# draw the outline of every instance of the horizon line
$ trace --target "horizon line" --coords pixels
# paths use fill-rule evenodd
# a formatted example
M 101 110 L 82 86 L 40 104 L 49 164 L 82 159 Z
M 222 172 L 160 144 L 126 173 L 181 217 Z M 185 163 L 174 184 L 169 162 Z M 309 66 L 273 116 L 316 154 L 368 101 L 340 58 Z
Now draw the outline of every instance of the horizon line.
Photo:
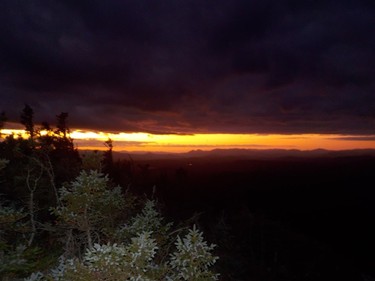
M 375 135 L 332 134 L 242 134 L 244 133 L 230 134 L 216 133 L 180 135 L 172 134 L 154 134 L 142 132 L 124 133 L 126 132 L 115 133 L 111 133 L 96 131 L 87 131 L 78 129 L 71 131 L 69 135 L 73 140 L 76 147 L 82 150 L 104 150 L 108 148 L 103 144 L 111 138 L 114 145 L 113 151 L 134 151 L 184 153 L 193 150 L 199 149 L 203 150 L 222 149 L 286 149 L 309 150 L 321 149 L 330 150 L 375 149 Z M 19 135 L 26 138 L 25 130 L 15 129 L 2 129 L 0 132 L 3 138 L 10 135 Z M 47 133 L 42 131 L 42 135 Z

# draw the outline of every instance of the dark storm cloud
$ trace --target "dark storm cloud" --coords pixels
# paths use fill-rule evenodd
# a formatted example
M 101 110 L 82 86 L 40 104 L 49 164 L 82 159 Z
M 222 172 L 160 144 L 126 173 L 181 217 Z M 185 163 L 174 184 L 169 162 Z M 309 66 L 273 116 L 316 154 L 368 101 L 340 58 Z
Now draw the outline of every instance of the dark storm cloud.
M 11 120 L 16 121 L 25 101 L 33 106 L 38 119 L 52 121 L 55 115 L 62 111 L 70 112 L 70 126 L 115 131 L 135 131 L 187 133 L 195 132 L 302 133 L 373 133 L 375 125 L 375 33 L 375 6 L 372 1 L 223 1 L 178 1 L 114 0 L 108 1 L 38 0 L 3 0 L 0 12 L 0 74 L 1 108 L 6 111 Z

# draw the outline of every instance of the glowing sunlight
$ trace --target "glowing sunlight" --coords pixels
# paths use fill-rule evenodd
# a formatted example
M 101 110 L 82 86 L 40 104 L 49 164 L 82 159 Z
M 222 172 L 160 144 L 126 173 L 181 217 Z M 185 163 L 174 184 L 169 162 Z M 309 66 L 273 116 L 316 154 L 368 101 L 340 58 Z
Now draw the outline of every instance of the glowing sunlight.
M 114 150 L 119 151 L 142 151 L 149 152 L 153 151 L 164 152 L 185 152 L 196 149 L 206 150 L 210 150 L 218 148 L 227 149 L 239 148 L 248 149 L 296 149 L 303 150 L 324 149 L 335 150 L 356 149 L 375 148 L 374 136 L 368 137 L 328 134 L 293 134 L 289 135 L 275 134 L 197 134 L 187 135 L 165 134 L 151 134 L 142 132 L 126 133 L 115 133 L 99 132 L 79 130 L 74 130 L 69 134 L 78 149 L 91 149 L 102 150 L 107 149 L 103 142 L 109 139 L 113 140 Z M 16 138 L 18 135 L 25 136 L 24 130 L 1 129 L 2 137 L 13 134 Z M 45 135 L 45 132 L 40 133 Z

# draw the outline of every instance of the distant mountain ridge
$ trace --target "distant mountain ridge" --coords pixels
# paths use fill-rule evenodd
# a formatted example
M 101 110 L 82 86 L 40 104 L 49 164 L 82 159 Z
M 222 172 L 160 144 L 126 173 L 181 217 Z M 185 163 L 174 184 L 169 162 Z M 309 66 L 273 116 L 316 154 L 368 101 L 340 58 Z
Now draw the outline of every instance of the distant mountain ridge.
M 330 150 L 322 149 L 308 150 L 286 149 L 267 149 L 263 150 L 257 149 L 214 149 L 212 150 L 194 150 L 184 153 L 147 152 L 114 152 L 114 157 L 118 159 L 129 158 L 136 160 L 139 159 L 145 160 L 146 159 L 164 159 L 187 158 L 214 157 L 231 157 L 249 159 L 270 159 L 290 157 L 293 158 L 306 158 L 329 157 L 343 157 L 366 156 L 375 156 L 375 149 L 364 149 L 342 150 Z

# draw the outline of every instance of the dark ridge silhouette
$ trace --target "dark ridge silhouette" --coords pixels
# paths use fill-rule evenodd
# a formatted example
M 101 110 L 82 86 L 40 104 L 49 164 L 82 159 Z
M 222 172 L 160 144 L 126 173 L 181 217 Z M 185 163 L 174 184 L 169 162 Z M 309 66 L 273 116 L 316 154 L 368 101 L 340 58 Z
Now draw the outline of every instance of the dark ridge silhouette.
M 228 157 L 245 158 L 256 159 L 270 159 L 286 157 L 294 158 L 295 157 L 299 158 L 328 157 L 359 156 L 366 156 L 375 155 L 375 149 L 363 149 L 341 150 L 333 150 L 319 149 L 309 150 L 287 149 L 216 149 L 211 150 L 194 150 L 184 153 L 153 152 L 113 152 L 116 159 L 120 159 L 129 155 L 138 160 L 165 159 L 171 159 L 197 157 L 221 157 L 219 158 Z
M 375 218 L 373 171 L 375 164 L 375 150 L 330 151 L 321 149 L 309 151 L 287 150 L 236 150 L 197 151 L 181 154 L 130 154 L 139 167 L 134 170 L 134 179 L 142 178 L 142 181 L 134 183 L 140 194 L 151 194 L 155 185 L 159 200 L 164 203 L 169 215 L 174 219 L 186 219 L 194 212 L 199 213 L 206 228 L 218 227 L 219 222 L 224 219 L 237 246 L 246 250 L 245 257 L 235 250 L 229 259 L 238 258 L 238 263 L 244 262 L 243 267 L 250 266 L 242 276 L 249 276 L 258 272 L 261 276 L 253 276 L 255 280 L 284 280 L 275 272 L 283 269 L 274 268 L 270 271 L 275 273 L 274 279 L 268 279 L 263 275 L 267 267 L 286 265 L 290 274 L 298 271 L 305 272 L 312 258 L 324 268 L 331 262 L 332 268 L 312 269 L 325 274 L 325 277 L 315 277 L 310 280 L 329 280 L 340 278 L 344 280 L 363 280 L 362 274 L 374 274 L 375 232 L 373 225 Z M 274 264 L 272 255 L 279 255 L 279 265 Z M 266 249 L 259 249 L 261 239 L 267 244 Z M 123 154 L 115 153 L 116 159 L 121 159 Z M 299 264 L 298 259 L 304 260 L 305 264 Z M 230 261 L 226 260 L 224 266 L 229 266 Z M 141 168 L 147 167 L 147 174 Z M 213 235 L 221 236 L 214 230 Z

